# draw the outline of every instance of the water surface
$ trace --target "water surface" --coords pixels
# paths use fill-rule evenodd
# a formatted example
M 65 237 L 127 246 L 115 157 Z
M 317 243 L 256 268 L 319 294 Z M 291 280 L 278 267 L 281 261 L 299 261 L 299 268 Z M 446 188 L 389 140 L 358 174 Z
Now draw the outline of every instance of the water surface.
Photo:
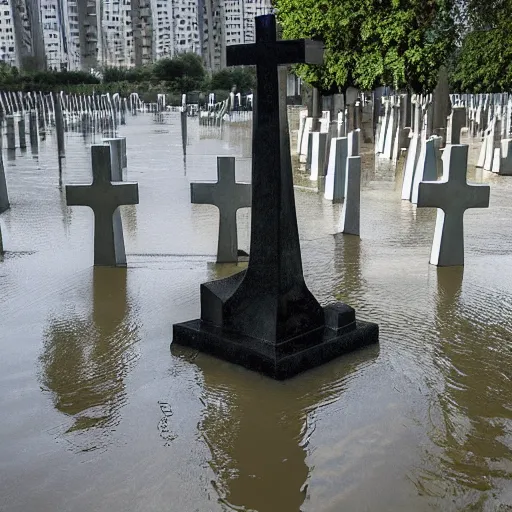
M 51 133 L 36 153 L 3 154 L 12 208 L 0 216 L 6 254 L 0 263 L 0 412 L 0 511 L 124 511 L 149 510 L 196 511 L 251 510 L 260 512 L 462 510 L 491 511 L 512 509 L 512 241 L 510 235 L 512 180 L 472 169 L 471 179 L 491 183 L 491 208 L 470 211 L 465 215 L 466 268 L 440 269 L 428 265 L 436 210 L 420 209 L 400 200 L 401 181 L 392 170 L 367 165 L 363 172 L 361 238 L 334 234 L 341 208 L 324 201 L 304 174 L 296 173 L 296 201 L 305 275 L 308 285 L 323 304 L 339 299 L 356 307 L 359 317 L 381 324 L 380 345 L 347 356 L 285 382 L 277 382 L 194 351 L 170 346 L 173 323 L 199 317 L 199 283 L 238 271 L 235 265 L 214 265 L 219 221 L 215 207 L 190 204 L 189 181 L 216 179 L 216 155 L 237 156 L 238 181 L 250 180 L 250 135 L 248 127 L 226 127 L 221 136 L 216 129 L 201 129 L 191 120 L 186 162 L 182 155 L 178 115 L 128 117 L 128 125 L 120 128 L 128 143 L 128 179 L 139 182 L 140 205 L 121 207 L 129 269 L 93 269 L 91 210 L 65 206 L 63 184 L 91 181 L 89 144 L 102 138 L 73 132 L 67 134 L 67 157 L 59 178 L 54 137 Z M 249 213 L 243 209 L 239 214 L 239 248 L 249 250 Z

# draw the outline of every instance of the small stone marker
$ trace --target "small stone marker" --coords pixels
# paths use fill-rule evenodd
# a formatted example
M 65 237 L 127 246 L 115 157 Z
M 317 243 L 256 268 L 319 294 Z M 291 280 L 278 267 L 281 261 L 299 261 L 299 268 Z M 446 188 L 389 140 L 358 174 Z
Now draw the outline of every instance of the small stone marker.
M 60 165 L 60 159 L 65 157 L 65 150 L 64 121 L 62 109 L 61 98 L 59 95 L 53 96 L 52 94 L 52 99 L 54 103 L 55 121 L 56 132 L 57 138 L 57 144 L 59 163 Z
M 501 142 L 501 154 L 500 159 L 499 174 L 508 176 L 512 175 L 512 139 L 503 139 Z
M 7 146 L 7 150 L 16 150 L 16 138 L 15 117 L 11 115 L 6 117 L 6 124 Z
M 2 154 L 0 152 L 0 214 L 10 208 L 10 204 L 9 201 L 4 169 L 3 158 Z
M 433 135 L 429 140 L 422 141 L 422 146 L 414 175 L 414 180 L 411 193 L 411 202 L 416 205 L 418 201 L 418 193 L 419 183 L 426 181 L 436 181 L 438 178 L 438 169 L 441 169 L 441 153 L 440 149 L 442 141 L 442 137 Z
M 137 183 L 111 183 L 111 150 L 109 145 L 91 145 L 93 181 L 91 185 L 66 185 L 66 197 L 68 206 L 88 206 L 94 211 L 94 266 L 126 266 L 126 258 L 121 218 L 118 206 L 139 203 L 138 188 Z
M 345 196 L 346 171 L 347 167 L 347 159 L 349 155 L 348 150 L 348 137 L 341 137 L 339 138 L 333 138 L 331 144 L 328 166 L 328 170 L 325 182 L 325 188 L 324 195 L 325 199 L 335 202 L 341 202 Z
M 452 108 L 452 111 L 448 118 L 448 124 L 447 137 L 446 144 L 460 144 L 461 129 L 465 126 L 466 122 L 466 107 L 457 106 Z
M 323 133 L 318 131 L 309 132 L 309 152 L 308 152 L 310 171 L 310 181 L 317 181 L 320 176 L 324 177 L 325 157 L 327 141 L 327 133 Z
M 18 123 L 19 141 L 20 150 L 21 149 L 26 149 L 27 146 L 26 141 L 26 128 L 25 117 L 24 113 L 22 113 Z
M 356 320 L 355 310 L 344 303 L 322 307 L 309 290 L 304 279 L 295 205 L 288 125 L 286 110 L 286 69 L 281 65 L 296 63 L 322 64 L 323 48 L 321 43 L 306 40 L 277 41 L 275 15 L 264 15 L 255 18 L 256 43 L 226 46 L 228 66 L 256 65 L 257 91 L 254 116 L 252 174 L 251 248 L 248 269 L 228 278 L 201 284 L 201 319 L 173 325 L 173 342 L 203 351 L 278 379 L 284 379 L 333 359 L 349 351 L 378 342 L 378 325 Z
M 464 249 L 463 218 L 465 210 L 471 208 L 485 208 L 489 206 L 490 187 L 486 185 L 470 185 L 466 182 L 468 151 L 468 145 L 451 145 L 446 148 L 443 157 L 443 177 L 440 181 L 419 183 L 418 207 L 438 207 L 436 224 L 431 254 L 430 263 L 439 266 L 455 266 L 464 265 Z
M 125 143 L 126 138 L 104 138 L 103 141 L 104 144 L 109 144 L 111 149 L 111 169 L 112 181 L 123 181 L 123 163 L 124 159 L 123 152 L 123 146 Z
M 361 157 L 355 156 L 347 158 L 347 175 L 345 185 L 345 198 L 340 219 L 339 232 L 359 236 L 360 234 L 360 192 L 361 170 Z
M 251 184 L 235 182 L 235 157 L 217 157 L 217 183 L 191 183 L 191 202 L 195 204 L 206 204 L 215 205 L 219 210 L 219 233 L 217 255 L 217 263 L 237 263 L 238 257 L 237 224 L 236 213 L 238 209 L 251 206 Z

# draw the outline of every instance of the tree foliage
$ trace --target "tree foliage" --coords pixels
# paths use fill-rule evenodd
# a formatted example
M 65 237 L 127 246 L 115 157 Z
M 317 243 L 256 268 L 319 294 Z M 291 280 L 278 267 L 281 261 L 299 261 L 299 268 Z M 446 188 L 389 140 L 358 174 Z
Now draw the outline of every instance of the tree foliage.
M 491 92 L 508 92 L 512 90 L 512 32 L 510 28 L 512 17 L 512 0 L 489 0 L 485 2 L 478 0 L 467 0 L 462 4 L 464 13 L 461 17 L 465 22 L 465 33 L 460 46 L 455 53 L 452 63 L 451 84 L 454 90 L 462 92 L 482 93 Z
M 249 67 L 235 67 L 233 68 L 227 68 L 213 74 L 210 83 L 210 88 L 214 90 L 230 90 L 235 86 L 237 91 L 245 93 L 250 92 L 254 89 L 256 82 L 255 68 Z
M 325 46 L 324 64 L 320 66 L 297 65 L 297 72 L 305 81 L 325 91 L 344 90 L 351 85 L 368 90 L 380 85 L 389 85 L 396 88 L 409 87 L 416 92 L 431 91 L 435 86 L 439 67 L 443 64 L 454 49 L 456 38 L 456 26 L 453 15 L 455 0 L 274 0 L 285 39 L 300 38 L 310 38 L 323 41 Z

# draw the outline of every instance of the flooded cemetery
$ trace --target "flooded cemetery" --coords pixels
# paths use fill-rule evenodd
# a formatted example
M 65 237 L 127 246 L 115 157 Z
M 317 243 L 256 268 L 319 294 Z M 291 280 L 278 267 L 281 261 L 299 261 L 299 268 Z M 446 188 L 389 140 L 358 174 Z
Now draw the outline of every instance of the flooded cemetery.
M 269 224 L 284 222 L 285 210 L 262 222 L 265 183 L 252 183 L 252 220 L 248 193 L 253 159 L 270 152 L 264 144 L 253 148 L 252 110 L 231 111 L 227 103 L 194 115 L 128 98 L 103 116 L 103 105 L 57 97 L 56 106 L 39 109 L 26 98 L 4 120 L 2 155 L 9 207 L 0 215 L 3 251 L 0 261 L 0 347 L 0 511 L 214 511 L 465 510 L 502 511 L 512 509 L 512 315 L 512 237 L 512 178 L 507 177 L 510 104 L 505 97 L 452 97 L 452 112 L 447 131 L 434 134 L 436 126 L 428 127 L 431 97 L 412 97 L 410 130 L 405 132 L 400 96 L 384 98 L 375 141 L 352 129 L 363 127 L 349 104 L 338 118 L 323 115 L 325 128 L 309 134 L 307 113 L 300 107 L 288 107 L 291 158 L 298 238 L 305 284 L 329 317 L 329 304 L 349 304 L 357 313 L 357 326 L 379 324 L 378 340 L 284 380 L 269 378 L 257 362 L 233 364 L 228 355 L 220 357 L 173 342 L 173 333 L 185 336 L 184 323 L 209 313 L 204 283 L 227 278 L 249 268 L 246 277 L 275 272 L 264 250 L 275 242 Z M 297 255 L 278 246 L 282 269 Z M 250 243 L 252 222 L 258 214 L 258 244 Z M 126 142 L 104 146 L 104 138 L 123 137 Z M 92 171 L 100 189 L 91 196 Z M 484 129 L 482 111 L 491 113 Z M 27 120 L 20 138 L 19 119 Z M 436 193 L 446 180 L 447 192 Z

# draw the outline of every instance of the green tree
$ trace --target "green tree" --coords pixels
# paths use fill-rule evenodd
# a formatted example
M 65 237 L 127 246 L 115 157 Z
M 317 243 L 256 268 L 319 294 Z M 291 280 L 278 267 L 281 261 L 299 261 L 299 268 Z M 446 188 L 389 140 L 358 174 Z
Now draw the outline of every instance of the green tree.
M 213 74 L 209 86 L 210 90 L 230 90 L 234 85 L 238 91 L 244 93 L 250 92 L 254 89 L 256 81 L 255 69 L 252 67 L 235 67 L 233 68 L 226 68 Z
M 454 16 L 454 7 L 456 0 L 274 0 L 285 39 L 300 38 L 310 38 L 323 41 L 325 46 L 324 64 L 320 66 L 296 65 L 297 73 L 307 82 L 325 91 L 344 90 L 351 85 L 368 90 L 380 85 L 389 85 L 397 88 L 408 87 L 417 92 L 431 91 L 435 86 L 439 67 L 447 61 L 455 46 L 457 31 Z
M 460 46 L 455 53 L 452 64 L 451 83 L 453 89 L 462 92 L 476 93 L 497 92 L 506 92 L 512 90 L 512 33 L 510 29 L 510 23 L 512 19 L 512 0 L 491 0 L 487 2 L 482 2 L 474 0 L 467 0 L 462 6 L 461 19 L 466 20 L 466 32 Z

